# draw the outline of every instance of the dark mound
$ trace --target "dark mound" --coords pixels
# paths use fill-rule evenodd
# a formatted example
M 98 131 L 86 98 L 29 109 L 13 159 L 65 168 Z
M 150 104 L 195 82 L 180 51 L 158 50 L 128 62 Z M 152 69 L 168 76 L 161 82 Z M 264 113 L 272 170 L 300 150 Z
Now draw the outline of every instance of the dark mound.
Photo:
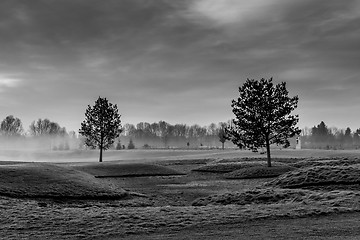
M 191 170 L 194 171 L 203 172 L 224 173 L 232 172 L 238 170 L 253 167 L 264 167 L 266 166 L 266 162 L 262 161 L 244 161 L 242 162 L 236 162 L 220 163 L 210 164 Z M 273 166 L 283 166 L 283 163 L 273 162 Z
M 285 166 L 274 166 L 270 167 L 264 166 L 257 166 L 245 168 L 228 173 L 227 172 L 224 176 L 229 179 L 239 179 L 260 178 L 266 178 L 277 177 L 287 172 L 295 170 L 296 168 L 289 166 L 283 165 Z
M 65 199 L 120 199 L 128 195 L 125 191 L 119 188 L 113 188 L 100 182 L 89 174 L 69 168 L 59 166 L 54 164 L 36 163 L 25 163 L 27 164 L 5 165 L 0 166 L 0 195 L 21 198 L 42 198 Z
M 80 170 L 93 175 L 97 178 L 116 177 L 133 177 L 156 176 L 161 176 L 180 175 L 184 175 L 184 173 L 179 172 L 167 167 L 157 165 L 153 164 L 148 164 L 134 163 L 130 164 L 110 163 L 95 163 L 79 166 L 75 166 L 74 169 Z
M 360 184 L 360 168 L 349 166 L 316 166 L 318 167 L 304 168 L 300 169 L 284 174 L 273 180 L 265 184 L 267 186 L 276 186 L 284 188 L 299 188 L 311 186 L 324 186 L 328 185 L 349 184 Z
M 248 161 L 249 162 L 262 162 L 266 163 L 267 162 L 267 158 L 265 157 L 246 157 L 242 158 L 237 158 L 223 159 L 218 161 L 217 163 L 229 163 L 244 162 Z M 305 159 L 306 158 L 272 158 L 272 162 L 284 163 L 288 164 L 298 162 Z

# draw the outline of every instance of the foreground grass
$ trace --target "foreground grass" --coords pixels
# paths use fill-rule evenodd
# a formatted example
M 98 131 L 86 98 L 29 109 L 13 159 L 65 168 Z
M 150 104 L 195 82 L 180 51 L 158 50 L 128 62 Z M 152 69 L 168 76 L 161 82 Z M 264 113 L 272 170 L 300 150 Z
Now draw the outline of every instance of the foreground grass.
M 269 204 L 224 205 L 218 206 L 211 205 L 205 206 L 191 206 L 179 207 L 167 206 L 161 207 L 121 208 L 114 204 L 101 206 L 100 202 L 94 206 L 87 204 L 62 207 L 61 205 L 55 205 L 43 208 L 38 207 L 37 201 L 31 200 L 17 200 L 5 198 L 0 198 L 0 213 L 2 217 L 0 221 L 0 238 L 5 239 L 39 238 L 66 239 L 105 239 L 113 237 L 124 237 L 134 234 L 151 233 L 164 231 L 171 232 L 189 228 L 221 224 L 230 224 L 239 223 L 251 220 L 268 218 L 301 217 L 312 215 L 319 215 L 342 212 L 359 211 L 359 196 L 352 194 L 348 194 L 344 192 L 334 199 L 323 201 L 309 198 L 307 202 L 292 202 Z
M 40 163 L 25 163 L 27 164 L 0 165 L 0 195 L 4 196 L 8 196 L 16 198 L 41 198 L 74 199 L 119 199 L 128 195 L 124 190 L 109 185 L 106 185 L 95 179 L 92 175 L 72 169 L 52 164 Z
M 189 228 L 198 229 L 207 226 L 226 224 L 240 224 L 250 220 L 265 219 L 291 218 L 322 215 L 327 214 L 360 211 L 360 197 L 358 191 L 336 191 L 328 192 L 297 189 L 261 188 L 237 192 L 233 191 L 221 194 L 214 194 L 194 200 L 194 206 L 153 206 L 141 203 L 146 198 L 139 198 L 116 201 L 91 201 L 85 200 L 62 203 L 41 199 L 17 199 L 0 196 L 0 239 L 102 239 L 123 238 L 136 234 L 152 234 L 163 231 L 175 233 Z M 0 174 L 5 174 L 7 180 L 0 180 L 0 190 L 5 190 L 9 192 L 16 192 L 15 196 L 26 197 L 28 192 L 36 193 L 35 198 L 45 192 L 48 196 L 58 192 L 56 196 L 69 196 L 79 191 L 85 191 L 79 196 L 94 196 L 88 192 L 113 194 L 117 191 L 122 193 L 117 184 L 111 185 L 116 180 L 121 185 L 126 179 L 100 179 L 93 176 L 102 173 L 110 174 L 115 163 L 98 165 L 100 164 L 69 164 L 63 165 L 41 164 L 30 165 L 22 164 L 1 166 Z M 230 182 L 235 182 L 234 187 L 239 188 L 240 182 L 258 180 L 223 180 L 221 174 L 219 180 L 218 174 L 191 172 L 189 176 L 159 177 L 159 179 L 169 179 L 169 183 L 176 182 L 185 183 L 179 187 L 173 186 L 156 189 L 156 197 L 174 191 L 179 196 L 187 190 L 196 186 L 206 185 L 202 190 L 208 194 L 211 189 L 207 186 L 215 183 L 218 187 L 220 182 L 228 186 Z M 129 190 L 133 181 L 142 182 L 139 189 L 147 187 L 153 189 L 155 184 L 161 183 L 157 177 L 126 178 Z M 165 165 L 175 169 L 183 169 L 180 159 L 178 162 L 164 162 Z M 195 168 L 212 161 L 193 161 L 191 165 Z M 140 165 L 140 169 L 152 169 L 145 165 Z M 95 166 L 105 166 L 103 169 Z M 191 169 L 187 165 L 185 169 Z

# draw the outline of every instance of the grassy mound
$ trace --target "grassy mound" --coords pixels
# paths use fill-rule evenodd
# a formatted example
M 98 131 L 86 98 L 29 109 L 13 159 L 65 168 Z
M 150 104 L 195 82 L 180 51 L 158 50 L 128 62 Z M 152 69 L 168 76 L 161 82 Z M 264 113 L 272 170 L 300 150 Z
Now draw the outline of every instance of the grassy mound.
M 360 184 L 360 168 L 349 166 L 336 166 L 338 167 L 330 166 L 317 166 L 319 167 L 304 168 L 293 171 L 280 176 L 277 178 L 267 183 L 266 182 L 266 186 L 276 186 L 284 188 L 298 188 L 312 186 L 328 185 L 343 184 Z
M 134 163 L 130 164 L 108 163 L 93 163 L 91 164 L 82 165 L 78 166 L 74 166 L 75 169 L 80 170 L 93 175 L 98 178 L 113 177 L 132 177 L 153 176 L 162 176 L 179 175 L 183 175 L 183 173 L 179 172 L 167 167 L 151 164 Z
M 238 170 L 253 167 L 263 167 L 267 166 L 267 163 L 263 161 L 244 161 L 242 162 L 236 162 L 220 163 L 210 164 L 191 170 L 194 171 L 203 172 L 224 173 L 232 172 Z M 274 167 L 277 166 L 283 166 L 283 163 L 273 162 L 272 164 Z
M 290 189 L 264 188 L 266 189 L 259 189 L 249 190 L 241 192 L 237 192 L 220 194 L 213 195 L 206 197 L 197 199 L 191 204 L 194 206 L 219 205 L 228 205 L 232 204 L 236 205 L 259 204 L 289 203 L 298 202 L 306 204 L 317 201 L 317 202 L 328 203 L 335 205 L 340 203 L 345 200 L 359 199 L 360 193 L 349 191 L 316 192 L 308 190 Z
M 345 158 L 323 158 L 317 159 L 309 158 L 311 159 L 306 159 L 292 164 L 292 166 L 296 167 L 297 168 L 314 167 L 317 166 L 349 166 L 357 164 L 360 164 L 360 159 L 356 158 L 351 159 Z
M 128 194 L 123 190 L 118 188 L 112 188 L 109 186 L 103 184 L 89 174 L 72 169 L 51 164 L 39 163 L 25 163 L 27 164 L 4 165 L 0 165 L 0 195 L 12 197 L 25 198 L 42 198 L 65 199 L 119 199 L 124 197 Z
M 264 166 L 257 166 L 245 168 L 228 173 L 224 174 L 225 178 L 232 179 L 238 179 L 259 178 L 266 178 L 277 177 L 287 172 L 295 170 L 296 168 L 289 166 L 283 165 L 285 166 L 274 166 L 270 167 Z

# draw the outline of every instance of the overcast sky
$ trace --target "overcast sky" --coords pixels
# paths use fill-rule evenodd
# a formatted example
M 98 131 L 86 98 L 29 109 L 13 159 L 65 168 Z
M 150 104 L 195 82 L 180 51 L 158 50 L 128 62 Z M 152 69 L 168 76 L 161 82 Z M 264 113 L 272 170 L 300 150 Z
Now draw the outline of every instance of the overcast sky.
M 78 130 L 88 104 L 92 105 L 99 96 L 108 98 L 110 102 L 117 104 L 124 123 L 152 122 L 164 120 L 173 124 L 180 123 L 207 125 L 212 122 L 226 121 L 233 117 L 230 101 L 238 96 L 238 88 L 248 78 L 255 79 L 273 77 L 275 82 L 286 81 L 290 95 L 299 95 L 299 106 L 296 112 L 300 115 L 300 127 L 317 125 L 323 120 L 329 126 L 360 128 L 360 0 L 155 0 L 0 0 L 0 116 L 2 120 L 8 115 L 13 115 L 21 119 L 26 130 L 32 121 L 41 118 L 48 118 L 71 130 Z

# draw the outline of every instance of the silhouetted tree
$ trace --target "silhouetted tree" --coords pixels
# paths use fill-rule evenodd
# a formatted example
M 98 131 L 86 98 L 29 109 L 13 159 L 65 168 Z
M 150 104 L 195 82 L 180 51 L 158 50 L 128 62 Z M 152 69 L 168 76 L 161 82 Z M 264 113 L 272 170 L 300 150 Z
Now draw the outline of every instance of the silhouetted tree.
M 222 144 L 222 148 L 224 151 L 224 145 L 227 139 L 226 128 L 226 126 L 227 128 L 226 123 L 220 123 L 221 127 L 220 127 L 218 135 L 219 139 L 219 140 Z
M 132 139 L 131 138 L 128 145 L 128 149 L 135 149 L 135 146 Z
M 311 132 L 312 136 L 312 140 L 316 143 L 329 143 L 329 142 L 331 139 L 331 132 L 323 121 L 321 121 L 319 125 L 313 127 Z
M 356 149 L 359 148 L 360 142 L 360 129 L 357 129 L 353 134 L 353 142 L 355 146 Z
M 121 142 L 119 138 L 115 148 L 117 150 L 121 150 L 122 148 Z
M 93 148 L 98 147 L 100 150 L 99 162 L 102 162 L 102 156 L 103 150 L 107 150 L 113 145 L 114 141 L 119 135 L 122 130 L 120 116 L 118 112 L 118 109 L 116 104 L 109 103 L 107 99 L 99 97 L 96 101 L 94 106 L 92 108 L 89 104 L 85 114 L 85 120 L 81 123 L 81 127 L 78 133 L 85 137 L 85 145 Z
M 353 138 L 351 129 L 348 127 L 347 127 L 344 134 L 344 144 L 349 147 L 350 146 L 351 146 L 353 142 Z
M 20 119 L 19 118 L 15 118 L 13 115 L 8 115 L 1 123 L 0 130 L 2 135 L 5 136 L 11 136 L 11 137 L 15 136 L 19 136 L 22 134 L 23 130 L 22 123 Z
M 280 144 L 287 148 L 290 144 L 288 138 L 292 137 L 297 134 L 300 134 L 301 130 L 295 126 L 299 120 L 298 115 L 290 115 L 293 110 L 297 108 L 298 96 L 289 97 L 285 82 L 274 85 L 271 78 L 267 80 L 263 78 L 260 80 L 247 80 L 239 89 L 239 95 L 238 99 L 232 101 L 232 106 L 235 117 L 232 121 L 231 125 L 227 130 L 228 137 L 233 143 L 240 147 L 245 147 L 257 152 L 258 148 L 266 147 L 267 153 L 267 158 L 268 166 L 271 167 L 270 144 Z

